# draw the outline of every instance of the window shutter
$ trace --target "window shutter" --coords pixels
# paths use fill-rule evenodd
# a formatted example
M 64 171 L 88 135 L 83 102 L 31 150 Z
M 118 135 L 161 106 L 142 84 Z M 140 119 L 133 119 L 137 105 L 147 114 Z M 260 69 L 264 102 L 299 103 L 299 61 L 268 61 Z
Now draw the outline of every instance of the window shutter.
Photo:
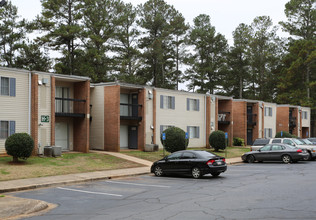
M 163 109 L 164 105 L 163 107 L 163 102 L 164 98 L 163 97 L 165 96 L 161 95 L 160 96 L 160 108 Z
M 187 126 L 187 129 L 188 137 L 190 137 L 190 126 Z
M 14 78 L 10 78 L 10 96 L 14 96 L 15 98 L 16 94 L 16 79 Z
M 200 101 L 201 100 L 197 99 L 197 111 L 200 111 Z
M 191 99 L 187 98 L 187 111 L 191 110 L 190 109 L 190 100 Z
M 272 129 L 269 129 L 269 137 L 272 137 Z
M 172 109 L 175 109 L 175 97 L 173 95 L 172 100 Z
M 164 133 L 163 132 L 163 125 L 160 125 L 160 134 Z
M 269 116 L 272 116 L 272 108 L 269 108 Z
M 197 128 L 196 126 L 197 130 L 196 129 L 197 132 L 197 138 L 200 138 L 200 127 L 198 126 Z
M 15 132 L 15 121 L 10 121 L 9 124 L 10 122 L 9 128 L 10 126 L 9 130 L 10 128 L 9 132 L 9 136 L 13 135 Z

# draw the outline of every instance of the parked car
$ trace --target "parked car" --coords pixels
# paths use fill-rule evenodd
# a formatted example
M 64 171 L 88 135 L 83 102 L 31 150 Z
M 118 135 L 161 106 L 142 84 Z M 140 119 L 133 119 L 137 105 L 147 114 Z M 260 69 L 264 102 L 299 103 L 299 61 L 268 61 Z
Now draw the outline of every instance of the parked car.
M 251 151 L 246 153 L 242 155 L 241 159 L 245 162 L 251 163 L 257 161 L 261 162 L 266 161 L 282 161 L 285 163 L 295 162 L 301 160 L 306 160 L 309 158 L 309 154 L 306 149 L 301 149 L 290 145 L 278 143 L 273 143 L 275 144 L 268 144 L 263 147 L 262 147 L 256 151 Z
M 199 178 L 206 174 L 210 174 L 213 176 L 217 176 L 226 171 L 227 167 L 224 157 L 221 157 L 206 151 L 194 150 L 184 150 L 182 151 L 178 151 L 171 154 L 158 161 L 154 162 L 151 168 L 151 172 L 157 176 L 161 176 L 165 174 L 190 174 L 194 178 Z
M 307 145 L 316 145 L 316 144 L 314 144 L 306 138 L 304 139 L 299 139 L 300 141 Z
M 316 138 L 315 137 L 313 138 L 307 138 L 308 140 L 312 142 L 312 143 L 316 145 Z
M 256 151 L 262 147 L 265 146 L 265 143 L 268 142 L 267 144 L 281 143 L 286 144 L 293 146 L 295 146 L 302 149 L 306 149 L 308 152 L 310 156 L 309 157 L 310 160 L 312 160 L 316 158 L 316 145 L 308 145 L 304 143 L 300 140 L 295 138 L 273 138 L 269 139 L 260 139 L 256 145 L 251 146 L 251 151 Z M 260 145 L 261 142 L 264 145 Z M 256 142 L 258 139 L 254 141 Z M 261 141 L 264 140 L 266 141 Z

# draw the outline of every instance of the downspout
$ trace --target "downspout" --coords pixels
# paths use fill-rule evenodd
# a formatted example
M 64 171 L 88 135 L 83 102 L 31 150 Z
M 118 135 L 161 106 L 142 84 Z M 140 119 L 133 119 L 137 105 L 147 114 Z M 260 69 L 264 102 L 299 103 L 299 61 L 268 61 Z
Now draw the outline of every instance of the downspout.
M 31 91 L 32 83 L 31 76 L 31 72 L 28 73 L 29 77 L 29 90 L 28 94 L 29 92 L 28 97 L 29 95 L 28 100 L 28 112 L 29 110 L 28 119 L 28 134 L 31 135 Z

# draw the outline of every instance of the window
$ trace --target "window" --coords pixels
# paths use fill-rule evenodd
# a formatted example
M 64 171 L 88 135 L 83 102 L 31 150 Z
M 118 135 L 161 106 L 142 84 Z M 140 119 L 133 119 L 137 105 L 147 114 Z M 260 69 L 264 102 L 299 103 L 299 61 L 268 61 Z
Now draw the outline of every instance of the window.
M 188 134 L 190 139 L 193 138 L 199 138 L 199 127 L 197 126 L 188 126 L 187 129 Z
M 260 151 L 270 151 L 271 145 L 267 145 L 261 148 L 260 147 Z
M 308 119 L 307 112 L 308 111 L 303 111 L 302 114 L 302 119 Z
M 290 146 L 295 146 L 295 145 L 291 140 L 285 139 L 283 141 L 284 144 L 292 145 Z
M 272 138 L 272 129 L 270 128 L 265 128 L 264 131 L 264 137 L 267 138 Z
M 197 157 L 192 153 L 188 152 L 184 152 L 181 157 L 181 159 L 194 159 Z
M 273 145 L 271 149 L 273 151 L 278 151 L 286 149 L 285 148 L 279 145 Z
M 172 125 L 161 125 L 160 128 L 160 133 L 162 133 L 167 129 L 171 127 L 175 127 Z
M 193 99 L 187 98 L 187 110 L 190 111 L 190 110 L 193 111 L 199 111 L 199 99 Z
M 161 95 L 160 98 L 160 108 L 165 109 L 175 109 L 175 97 L 173 96 L 165 96 Z
M 174 153 L 168 156 L 168 160 L 176 160 L 180 159 L 182 153 Z
M 15 78 L 1 77 L 0 78 L 0 95 L 7 96 L 16 96 L 16 80 Z
M 271 116 L 272 118 L 272 107 L 265 107 L 265 116 Z
M 15 121 L 0 121 L 0 139 L 5 139 L 9 136 L 15 133 Z
M 281 139 L 275 139 L 271 141 L 273 142 L 271 143 L 281 143 Z
M 56 99 L 55 112 L 64 113 L 69 113 L 70 111 L 70 109 L 69 100 L 62 100 L 65 99 L 69 99 L 70 95 L 69 96 L 70 91 L 69 91 L 70 89 L 66 87 L 56 87 L 56 93 L 55 97 L 60 99 Z

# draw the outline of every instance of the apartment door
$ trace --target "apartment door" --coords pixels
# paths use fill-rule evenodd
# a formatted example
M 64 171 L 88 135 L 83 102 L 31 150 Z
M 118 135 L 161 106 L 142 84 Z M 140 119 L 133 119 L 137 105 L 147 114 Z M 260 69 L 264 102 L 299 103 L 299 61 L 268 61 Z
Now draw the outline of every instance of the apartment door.
M 67 122 L 56 122 L 55 125 L 55 145 L 57 146 L 61 146 L 62 148 L 62 150 L 69 150 L 69 127 Z
M 131 149 L 138 149 L 138 127 L 136 126 L 129 126 L 128 141 L 128 148 Z
M 128 133 L 129 127 L 126 125 L 120 125 L 120 148 L 123 149 L 125 148 L 126 150 L 128 147 Z
M 247 145 L 252 145 L 253 144 L 253 140 L 252 142 L 253 138 L 253 129 L 247 129 Z

